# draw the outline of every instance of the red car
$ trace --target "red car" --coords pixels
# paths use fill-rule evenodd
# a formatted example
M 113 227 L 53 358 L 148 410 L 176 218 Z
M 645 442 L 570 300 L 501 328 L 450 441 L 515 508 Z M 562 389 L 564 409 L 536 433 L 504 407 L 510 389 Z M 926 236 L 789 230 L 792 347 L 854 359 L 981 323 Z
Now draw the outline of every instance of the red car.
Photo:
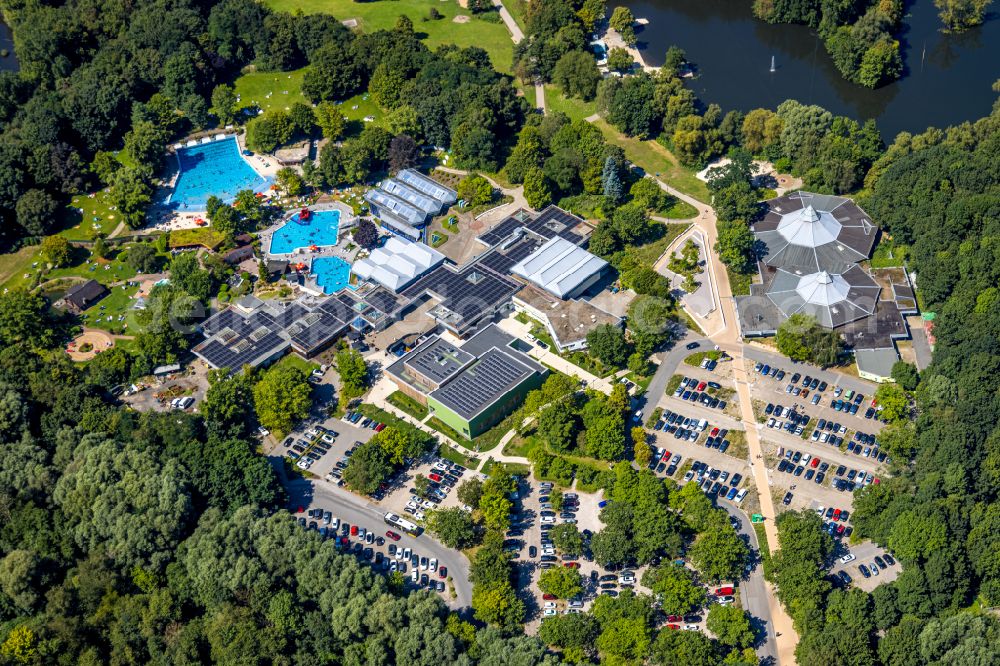
M 833 516 L 833 520 L 838 521 L 840 520 L 841 513 L 841 509 L 837 508 L 839 509 L 835 509 Z
M 400 539 L 401 538 L 399 534 L 394 532 L 390 530 L 386 531 L 385 535 L 394 541 L 399 541 Z
M 375 429 L 376 432 L 380 432 L 387 426 L 383 423 L 380 423 Z
M 668 622 L 674 623 L 681 622 L 683 618 L 681 616 L 675 615 L 669 615 L 667 618 Z
M 563 563 L 564 567 L 576 569 L 580 568 L 580 564 L 577 562 L 567 562 Z
M 837 534 L 839 535 L 843 535 L 846 529 L 845 525 L 841 524 L 837 526 Z
M 301 505 L 297 507 L 296 512 L 297 513 L 301 513 L 305 510 L 303 506 L 302 507 Z
M 714 427 L 711 432 L 709 436 L 715 437 L 719 434 L 720 430 L 718 427 Z
M 721 587 L 715 590 L 715 596 L 729 596 L 734 594 L 734 588 L 729 586 Z
M 358 533 L 358 529 L 357 525 L 352 525 L 350 529 L 350 534 L 355 537 Z
M 668 629 L 677 630 L 681 627 L 677 624 L 669 624 L 667 625 L 666 625 Z
M 810 466 L 813 468 L 817 468 L 819 464 L 820 460 L 817 458 L 813 458 L 811 462 L 810 461 Z
M 438 568 L 439 577 L 443 579 L 447 578 L 447 567 L 442 566 Z
M 556 600 L 557 598 L 555 595 L 547 593 L 543 594 L 543 599 L 546 600 Z
M 664 452 L 661 457 L 661 462 L 664 462 L 669 459 L 670 455 L 670 451 L 664 451 Z
M 341 536 L 341 544 L 345 546 L 349 544 L 349 539 L 347 536 L 343 536 L 342 538 Z
M 440 475 L 433 473 L 432 473 L 428 475 L 430 479 L 436 482 L 440 482 L 442 477 Z

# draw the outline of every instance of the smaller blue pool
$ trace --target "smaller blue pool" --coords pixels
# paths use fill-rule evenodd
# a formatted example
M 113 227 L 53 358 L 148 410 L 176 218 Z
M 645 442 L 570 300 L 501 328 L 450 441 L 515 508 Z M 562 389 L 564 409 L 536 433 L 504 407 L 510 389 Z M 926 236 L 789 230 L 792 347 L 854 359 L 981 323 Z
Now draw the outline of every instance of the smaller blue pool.
M 336 245 L 338 237 L 340 213 L 338 210 L 326 210 L 322 211 L 313 211 L 307 220 L 301 220 L 299 212 L 295 214 L 282 226 L 273 233 L 269 250 L 270 254 L 286 254 L 291 253 L 300 248 L 307 248 L 313 245 L 321 247 Z
M 332 294 L 349 285 L 351 267 L 349 263 L 337 257 L 319 257 L 313 260 L 312 271 L 316 276 L 318 283 L 326 294 Z

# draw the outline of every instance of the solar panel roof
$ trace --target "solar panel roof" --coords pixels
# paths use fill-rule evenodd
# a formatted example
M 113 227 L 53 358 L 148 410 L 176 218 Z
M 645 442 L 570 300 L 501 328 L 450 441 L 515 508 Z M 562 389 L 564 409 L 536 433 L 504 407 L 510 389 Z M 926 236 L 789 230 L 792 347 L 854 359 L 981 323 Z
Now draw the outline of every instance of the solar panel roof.
M 404 169 L 397 173 L 396 179 L 417 190 L 439 201 L 443 204 L 451 204 L 457 202 L 457 195 L 455 191 L 430 178 L 419 172 L 412 169 Z
M 533 370 L 511 354 L 494 348 L 488 351 L 474 363 L 441 388 L 433 391 L 430 395 L 444 405 L 466 419 L 471 419 L 493 403 L 532 374 Z
M 313 309 L 297 301 L 289 304 L 282 304 L 262 301 L 249 312 L 234 307 L 230 307 L 212 316 L 202 324 L 201 329 L 207 339 L 192 350 L 215 368 L 227 367 L 234 371 L 247 364 L 256 366 L 291 347 L 307 356 L 344 331 L 351 316 L 351 308 L 330 296 Z
M 575 231 L 583 223 L 582 219 L 553 205 L 542 210 L 538 215 L 533 217 L 528 211 L 520 210 L 502 221 L 490 230 L 478 237 L 480 241 L 491 247 L 499 245 L 519 228 L 523 228 L 541 237 L 545 240 L 558 236 L 578 245 L 584 243 L 585 237 Z

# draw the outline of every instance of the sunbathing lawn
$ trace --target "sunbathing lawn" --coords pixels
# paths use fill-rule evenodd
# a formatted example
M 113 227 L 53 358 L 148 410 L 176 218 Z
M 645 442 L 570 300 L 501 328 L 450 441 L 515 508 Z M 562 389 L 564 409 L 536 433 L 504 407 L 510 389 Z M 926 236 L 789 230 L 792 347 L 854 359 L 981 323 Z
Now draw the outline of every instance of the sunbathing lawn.
M 87 194 L 78 194 L 73 197 L 65 212 L 65 222 L 68 227 L 58 233 L 71 241 L 88 241 L 93 240 L 99 235 L 109 237 L 122 221 L 116 211 L 111 210 L 110 196 L 107 190 L 100 190 L 95 193 Z
M 120 286 L 112 288 L 110 293 L 81 315 L 82 324 L 89 327 L 99 328 L 113 333 L 128 334 L 134 334 L 142 330 L 135 318 L 136 310 L 132 309 L 133 298 L 138 289 L 138 285 L 132 286 L 124 285 L 124 289 Z M 124 318 L 119 320 L 119 316 Z
M 287 72 L 250 72 L 239 77 L 235 82 L 234 87 L 236 92 L 240 97 L 240 108 L 245 108 L 255 104 L 265 111 L 288 108 L 295 102 L 307 103 L 301 92 L 301 86 L 306 68 Z
M 133 279 L 136 272 L 119 260 L 100 260 L 95 266 L 88 250 L 78 248 L 75 252 L 77 263 L 70 267 L 58 268 L 44 273 L 45 263 L 41 255 L 40 246 L 31 246 L 14 255 L 5 255 L 4 259 L 17 256 L 17 262 L 0 263 L 0 274 L 6 278 L 2 284 L 2 288 L 32 288 L 50 280 L 68 277 L 77 277 L 96 280 L 106 285 L 116 281 Z
M 409 16 L 413 23 L 415 31 L 432 50 L 442 44 L 449 43 L 464 47 L 473 46 L 486 49 L 494 65 L 500 72 L 511 73 L 513 44 L 509 33 L 502 22 L 490 23 L 473 17 L 468 23 L 456 23 L 452 20 L 458 15 L 471 16 L 467 10 L 461 9 L 454 0 L 443 2 L 429 2 L 425 0 L 380 0 L 369 2 L 356 2 L 352 0 L 264 0 L 264 4 L 276 10 L 309 14 L 314 13 L 329 13 L 341 20 L 357 19 L 361 30 L 370 31 L 392 28 L 401 14 Z M 429 10 L 433 5 L 444 17 L 437 20 L 427 20 Z

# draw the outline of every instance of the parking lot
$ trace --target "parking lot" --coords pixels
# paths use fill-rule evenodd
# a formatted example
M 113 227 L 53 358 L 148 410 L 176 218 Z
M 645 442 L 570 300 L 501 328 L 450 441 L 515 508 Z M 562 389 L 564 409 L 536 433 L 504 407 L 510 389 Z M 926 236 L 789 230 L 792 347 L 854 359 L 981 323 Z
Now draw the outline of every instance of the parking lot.
M 353 554 L 362 562 L 385 574 L 397 572 L 404 576 L 406 585 L 414 589 L 431 589 L 448 599 L 452 599 L 449 577 L 461 579 L 468 575 L 465 570 L 451 572 L 444 560 L 440 544 L 424 541 L 430 537 L 417 537 L 396 527 L 379 522 L 374 515 L 370 518 L 353 508 L 340 504 L 331 498 L 315 496 L 308 506 L 299 505 L 292 508 L 294 518 L 305 529 L 316 530 L 341 552 Z
M 901 572 L 902 568 L 900 563 L 882 548 L 869 541 L 839 551 L 830 573 L 840 579 L 840 585 L 849 584 L 869 592 L 879 585 L 894 581 Z M 841 572 L 846 573 L 850 579 L 849 583 L 841 578 Z M 860 568 L 863 564 L 869 575 L 865 577 Z
M 130 389 L 121 397 L 122 401 L 138 411 L 168 411 L 181 408 L 185 411 L 196 411 L 208 387 L 207 366 L 203 361 L 198 360 L 191 363 L 181 372 L 171 374 L 148 383 L 134 384 L 139 390 L 134 392 Z M 190 398 L 186 407 L 177 407 L 175 400 L 184 398 Z
M 365 442 L 376 432 L 371 428 L 361 426 L 362 421 L 353 424 L 342 419 L 313 417 L 299 424 L 296 430 L 279 442 L 272 444 L 271 449 L 274 453 L 290 458 L 298 465 L 302 456 L 312 459 L 312 463 L 306 468 L 311 473 L 319 477 L 325 477 L 334 471 L 346 466 L 347 453 L 360 443 Z M 338 467 L 338 463 L 342 463 L 342 467 Z
M 632 589 L 637 592 L 650 593 L 640 582 L 647 566 L 616 569 L 607 569 L 594 562 L 589 553 L 589 536 L 603 527 L 598 517 L 602 501 L 599 495 L 568 492 L 564 494 L 563 510 L 559 511 L 549 508 L 552 486 L 546 482 L 526 481 L 520 484 L 511 529 L 504 544 L 514 556 L 518 579 L 518 588 L 525 591 L 523 597 L 528 609 L 527 630 L 533 634 L 546 616 L 584 612 L 600 594 L 616 596 L 624 589 Z M 537 584 L 542 571 L 559 566 L 577 568 L 583 577 L 584 594 L 574 600 L 559 600 L 543 594 Z M 578 555 L 559 554 L 547 534 L 555 526 L 574 521 L 583 538 L 583 552 Z M 684 617 L 664 618 L 664 623 L 677 629 L 704 630 L 705 609 Z M 722 603 L 732 603 L 733 588 L 724 585 L 709 587 L 709 602 L 718 601 L 715 591 L 723 588 Z

